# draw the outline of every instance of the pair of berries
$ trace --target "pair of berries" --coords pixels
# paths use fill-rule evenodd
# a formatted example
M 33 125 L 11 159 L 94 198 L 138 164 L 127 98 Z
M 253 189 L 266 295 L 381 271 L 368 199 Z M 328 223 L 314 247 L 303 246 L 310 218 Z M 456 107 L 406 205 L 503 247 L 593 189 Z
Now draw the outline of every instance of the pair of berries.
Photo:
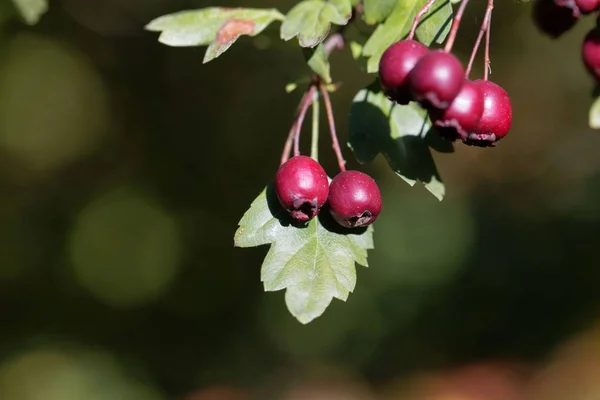
M 512 123 L 512 107 L 508 93 L 498 85 L 488 80 L 478 80 L 472 81 L 465 78 L 465 72 L 461 63 L 454 55 L 440 50 L 431 50 L 420 42 L 413 40 L 402 40 L 393 44 L 383 53 L 379 67 L 379 78 L 384 93 L 392 100 L 404 106 L 411 101 L 417 101 L 425 108 L 441 136 L 453 141 L 459 139 L 468 145 L 491 146 L 508 134 Z
M 381 195 L 377 184 L 370 176 L 358 171 L 344 171 L 335 176 L 330 184 L 326 173 L 320 164 L 312 158 L 305 156 L 295 156 L 280 166 L 275 178 L 275 189 L 279 202 L 296 221 L 306 222 L 315 217 L 323 206 L 328 203 L 330 213 L 335 221 L 342 226 L 348 228 L 364 227 L 373 223 L 381 211 L 382 203 Z
M 534 6 L 534 20 L 540 30 L 553 38 L 557 38 L 573 27 L 582 15 L 587 15 L 598 11 L 600 21 L 600 0 L 538 0 Z M 582 60 L 587 70 L 596 80 L 600 81 L 600 28 L 596 27 L 587 33 L 583 41 L 581 52 Z
M 540 30 L 553 38 L 557 38 L 572 28 L 582 16 L 591 14 L 600 10 L 600 0 L 536 0 L 533 6 L 533 19 Z

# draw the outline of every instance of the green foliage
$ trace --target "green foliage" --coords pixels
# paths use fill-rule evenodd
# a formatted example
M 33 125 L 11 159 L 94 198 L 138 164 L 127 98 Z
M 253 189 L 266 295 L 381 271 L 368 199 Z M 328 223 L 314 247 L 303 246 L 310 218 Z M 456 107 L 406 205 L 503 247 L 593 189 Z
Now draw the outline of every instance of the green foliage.
M 326 83 L 331 83 L 332 79 L 330 73 L 330 64 L 328 59 L 328 55 L 323 44 L 321 43 L 315 49 L 307 48 L 303 49 L 308 66 Z
M 199 46 L 208 45 L 204 58 L 204 63 L 209 62 L 223 53 L 242 35 L 255 36 L 260 33 L 275 20 L 283 20 L 284 16 L 278 11 L 273 9 L 228 8 L 216 7 L 178 12 L 157 18 L 150 22 L 145 28 L 150 31 L 160 32 L 159 41 L 170 46 Z
M 373 248 L 372 227 L 355 231 L 341 231 L 330 218 L 327 210 L 322 210 L 319 216 L 302 227 L 292 225 L 279 205 L 272 186 L 268 186 L 254 201 L 239 223 L 239 227 L 235 234 L 234 244 L 238 247 L 252 247 L 270 244 L 270 249 L 262 265 L 261 276 L 266 291 L 275 291 L 286 289 L 285 300 L 290 313 L 301 322 L 305 324 L 322 315 L 334 297 L 344 301 L 354 289 L 356 282 L 355 262 L 367 267 L 367 250 Z
M 412 186 L 418 181 L 423 182 L 428 190 L 441 201 L 444 197 L 445 189 L 435 165 L 427 140 L 430 128 L 430 124 L 426 112 L 415 103 L 411 103 L 406 106 L 400 106 L 389 100 L 379 89 L 378 83 L 377 82 L 358 92 L 353 101 L 350 112 L 349 135 L 349 145 L 360 163 L 371 162 L 379 153 L 383 154 L 391 168 L 404 180 Z
M 13 0 L 13 3 L 25 23 L 31 25 L 35 25 L 40 19 L 48 10 L 48 0 Z
M 314 47 L 323 41 L 329 32 L 332 24 L 341 25 L 346 25 L 352 14 L 352 6 L 350 0 L 332 0 L 328 1 L 318 0 L 306 0 L 299 3 L 290 10 L 281 26 L 280 36 L 283 40 L 287 41 L 297 36 L 301 47 Z

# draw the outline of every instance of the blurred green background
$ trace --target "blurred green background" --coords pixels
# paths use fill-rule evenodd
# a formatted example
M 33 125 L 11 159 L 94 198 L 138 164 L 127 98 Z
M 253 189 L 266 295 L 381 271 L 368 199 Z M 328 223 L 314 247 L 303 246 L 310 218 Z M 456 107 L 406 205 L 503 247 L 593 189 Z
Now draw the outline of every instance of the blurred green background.
M 514 125 L 510 135 L 495 149 L 457 147 L 455 154 L 433 154 L 448 191 L 441 204 L 421 186 L 411 188 L 394 175 L 381 156 L 371 165 L 357 166 L 349 149 L 343 148 L 350 167 L 367 171 L 381 183 L 385 210 L 375 226 L 375 250 L 370 252 L 370 268 L 358 268 L 358 285 L 346 304 L 335 300 L 324 315 L 305 327 L 286 311 L 282 292 L 264 293 L 258 276 L 266 248 L 233 249 L 233 235 L 240 217 L 274 174 L 300 93 L 285 94 L 285 84 L 309 73 L 296 42 L 280 43 L 276 24 L 257 38 L 244 37 L 220 58 L 203 66 L 204 48 L 170 48 L 157 42 L 156 35 L 142 30 L 147 21 L 165 13 L 214 5 L 291 8 L 293 1 L 59 0 L 34 28 L 6 19 L 0 36 L 0 400 L 159 400 L 320 399 L 507 400 L 586 400 L 600 398 L 600 334 L 595 322 L 600 314 L 598 243 L 600 236 L 600 134 L 587 128 L 587 114 L 593 85 L 579 58 L 580 44 L 595 18 L 584 19 L 566 36 L 555 42 L 538 33 L 530 20 L 530 6 L 507 0 L 497 2 L 492 33 L 492 79 L 506 88 L 514 101 Z M 341 138 L 345 142 L 351 97 L 373 79 L 360 71 L 347 50 L 332 56 L 332 76 L 344 84 L 333 97 Z M 479 27 L 485 1 L 477 0 L 469 8 L 458 36 L 457 51 L 465 61 Z M 326 135 L 322 135 L 321 161 L 332 175 L 336 169 Z

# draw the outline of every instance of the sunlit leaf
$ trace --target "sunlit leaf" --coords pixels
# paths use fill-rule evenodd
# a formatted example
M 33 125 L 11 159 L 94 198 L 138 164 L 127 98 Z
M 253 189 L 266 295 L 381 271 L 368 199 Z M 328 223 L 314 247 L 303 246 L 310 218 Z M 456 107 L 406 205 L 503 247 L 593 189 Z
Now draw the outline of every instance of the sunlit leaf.
M 327 83 L 331 83 L 330 64 L 328 59 L 328 55 L 322 43 L 313 49 L 311 48 L 304 48 L 305 57 L 310 68 L 320 77 Z
M 282 25 L 280 34 L 282 39 L 287 41 L 297 36 L 301 47 L 314 47 L 323 41 L 329 32 L 332 24 L 341 25 L 345 25 L 351 16 L 352 12 L 352 6 L 350 0 L 332 0 L 328 1 L 320 0 L 304 0 L 296 5 L 288 12 Z
M 398 2 L 398 0 L 364 0 L 364 11 L 363 18 L 366 23 L 371 25 L 382 21 L 389 16 L 392 11 Z
M 322 315 L 334 297 L 345 301 L 356 285 L 356 276 L 355 263 L 367 266 L 367 250 L 373 248 L 372 234 L 373 228 L 354 230 L 346 230 L 336 225 L 326 210 L 322 210 L 319 216 L 304 226 L 298 227 L 291 223 L 280 207 L 271 184 L 256 198 L 239 223 L 239 227 L 235 234 L 234 241 L 236 247 L 250 247 L 271 244 L 262 266 L 261 277 L 266 291 L 276 291 L 286 289 L 285 300 L 290 313 L 301 322 L 305 324 Z
M 418 181 L 422 182 L 429 191 L 441 201 L 444 197 L 445 189 L 438 172 L 429 147 L 427 137 L 430 133 L 430 123 L 425 111 L 421 107 L 414 103 L 405 106 L 401 106 L 390 101 L 378 88 L 376 83 L 358 92 L 353 101 L 350 112 L 349 135 L 349 144 L 360 163 L 370 162 L 380 153 L 384 155 L 390 166 L 400 177 L 412 186 Z
M 161 32 L 158 40 L 162 43 L 172 46 L 208 46 L 204 59 L 204 63 L 208 62 L 222 54 L 242 35 L 255 36 L 262 32 L 269 24 L 276 20 L 283 20 L 285 17 L 275 9 L 231 8 L 212 7 L 203 9 L 183 11 L 158 17 L 149 23 L 145 28 L 150 31 Z
M 597 97 L 590 108 L 589 113 L 589 126 L 594 129 L 600 129 L 600 97 Z

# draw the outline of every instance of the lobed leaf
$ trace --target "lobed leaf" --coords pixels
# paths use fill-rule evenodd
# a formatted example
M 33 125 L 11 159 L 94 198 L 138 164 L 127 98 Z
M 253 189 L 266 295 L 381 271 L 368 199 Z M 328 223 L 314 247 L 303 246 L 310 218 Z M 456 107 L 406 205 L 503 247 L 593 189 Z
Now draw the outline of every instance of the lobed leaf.
M 322 210 L 319 216 L 304 226 L 298 227 L 289 221 L 287 215 L 281 208 L 274 193 L 273 185 L 269 185 L 254 201 L 239 223 L 239 227 L 234 236 L 234 244 L 238 247 L 251 247 L 270 244 L 270 248 L 262 265 L 261 276 L 265 291 L 276 291 L 286 289 L 285 300 L 290 313 L 302 323 L 305 324 L 322 315 L 334 297 L 344 301 L 354 289 L 356 282 L 355 263 L 367 266 L 367 250 L 373 248 L 372 227 L 360 230 L 346 230 L 336 225 L 326 210 Z
M 36 24 L 40 19 L 48 10 L 48 0 L 13 0 L 13 4 L 20 14 L 23 19 L 27 24 L 32 25 Z
M 228 8 L 220 7 L 212 7 L 203 9 L 182 11 L 162 16 L 155 19 L 146 26 L 147 30 L 161 33 L 158 40 L 165 45 L 180 47 L 208 45 L 203 62 L 206 63 L 221 55 L 242 35 L 255 36 L 262 32 L 270 24 L 276 20 L 283 20 L 285 16 L 275 9 Z
M 290 10 L 281 26 L 280 35 L 283 40 L 287 41 L 297 36 L 301 47 L 314 47 L 323 41 L 329 32 L 331 24 L 344 25 L 348 22 L 352 14 L 352 4 L 350 0 L 304 0 L 299 3 Z
M 380 91 L 378 83 L 376 82 L 370 86 L 358 92 L 353 101 L 350 112 L 349 135 L 349 146 L 354 152 L 359 162 L 364 163 L 372 161 L 378 154 L 382 153 L 395 173 L 412 186 L 418 181 L 424 183 L 425 187 L 437 198 L 441 201 L 445 194 L 445 187 L 438 173 L 429 145 L 432 141 L 429 137 L 433 134 L 430 123 L 425 111 L 415 103 L 404 106 L 399 105 L 391 101 Z
M 367 63 L 367 72 L 375 74 L 378 70 L 380 58 L 385 50 L 393 43 L 407 36 L 413 23 L 415 16 L 427 0 L 405 0 L 396 2 L 395 6 L 385 21 L 379 25 L 364 45 L 362 56 L 368 58 Z M 441 43 L 446 38 L 451 24 L 452 16 L 452 7 L 449 0 L 444 0 L 438 5 L 436 4 L 422 20 L 418 26 L 416 34 L 418 40 L 429 46 L 435 41 Z
M 326 83 L 331 83 L 330 66 L 328 55 L 323 44 L 321 43 L 315 48 L 303 48 L 304 52 L 305 58 L 309 67 Z

